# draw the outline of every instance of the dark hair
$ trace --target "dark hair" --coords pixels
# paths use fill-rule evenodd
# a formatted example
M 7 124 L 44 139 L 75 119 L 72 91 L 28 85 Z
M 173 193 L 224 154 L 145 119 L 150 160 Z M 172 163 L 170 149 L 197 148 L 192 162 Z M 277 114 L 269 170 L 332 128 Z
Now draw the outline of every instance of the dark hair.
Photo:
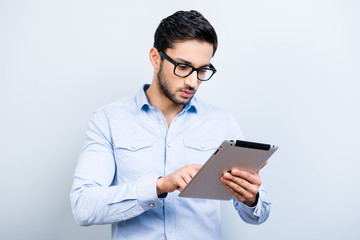
M 164 52 L 167 48 L 172 48 L 174 43 L 180 42 L 188 40 L 196 40 L 209 43 L 213 45 L 213 55 L 215 54 L 218 44 L 217 40 L 217 36 L 215 30 L 209 22 L 202 14 L 194 10 L 189 11 L 176 11 L 173 15 L 169 16 L 161 21 L 155 33 L 154 38 L 154 46 L 159 52 L 162 51 Z

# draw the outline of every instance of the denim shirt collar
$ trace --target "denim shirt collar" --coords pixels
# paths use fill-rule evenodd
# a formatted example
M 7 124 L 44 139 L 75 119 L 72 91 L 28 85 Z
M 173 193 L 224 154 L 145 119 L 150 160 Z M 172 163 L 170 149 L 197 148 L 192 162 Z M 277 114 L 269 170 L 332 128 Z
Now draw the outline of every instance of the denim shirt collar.
M 136 101 L 137 109 L 139 110 L 143 110 L 147 111 L 151 106 L 147 97 L 145 93 L 146 91 L 150 86 L 150 84 L 144 84 L 142 88 L 140 89 L 136 95 Z M 195 114 L 198 110 L 198 106 L 197 101 L 195 97 L 193 97 L 190 101 L 190 102 L 186 104 L 184 108 L 181 112 L 187 112 L 185 111 L 191 112 L 195 112 Z

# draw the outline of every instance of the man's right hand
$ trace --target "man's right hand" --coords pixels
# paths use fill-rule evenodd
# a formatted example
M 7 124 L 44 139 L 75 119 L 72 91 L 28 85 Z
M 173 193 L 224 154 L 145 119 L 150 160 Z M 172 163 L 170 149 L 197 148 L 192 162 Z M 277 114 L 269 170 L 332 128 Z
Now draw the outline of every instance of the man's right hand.
M 168 175 L 162 177 L 158 179 L 156 183 L 157 187 L 157 195 L 159 196 L 162 194 L 170 192 L 177 190 L 181 192 L 184 188 L 191 180 L 200 169 L 202 166 L 202 164 L 190 164 L 183 167 Z

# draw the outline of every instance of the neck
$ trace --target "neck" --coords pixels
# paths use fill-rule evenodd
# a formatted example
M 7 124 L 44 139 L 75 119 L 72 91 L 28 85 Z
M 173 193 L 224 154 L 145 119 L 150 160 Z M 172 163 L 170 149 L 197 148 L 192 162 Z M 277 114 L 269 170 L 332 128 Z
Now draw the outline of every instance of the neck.
M 159 109 L 162 113 L 168 125 L 169 126 L 171 122 L 177 114 L 181 112 L 184 107 L 184 105 L 174 103 L 163 94 L 161 94 L 154 84 L 151 84 L 149 88 L 147 89 L 145 93 L 151 106 L 153 106 Z

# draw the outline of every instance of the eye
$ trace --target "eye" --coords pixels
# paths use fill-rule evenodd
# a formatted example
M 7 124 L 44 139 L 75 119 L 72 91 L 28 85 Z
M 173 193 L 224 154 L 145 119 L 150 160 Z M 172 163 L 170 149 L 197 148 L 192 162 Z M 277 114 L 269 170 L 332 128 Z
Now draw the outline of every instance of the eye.
M 176 67 L 181 71 L 189 71 L 191 68 L 189 66 L 182 64 L 180 64 Z

